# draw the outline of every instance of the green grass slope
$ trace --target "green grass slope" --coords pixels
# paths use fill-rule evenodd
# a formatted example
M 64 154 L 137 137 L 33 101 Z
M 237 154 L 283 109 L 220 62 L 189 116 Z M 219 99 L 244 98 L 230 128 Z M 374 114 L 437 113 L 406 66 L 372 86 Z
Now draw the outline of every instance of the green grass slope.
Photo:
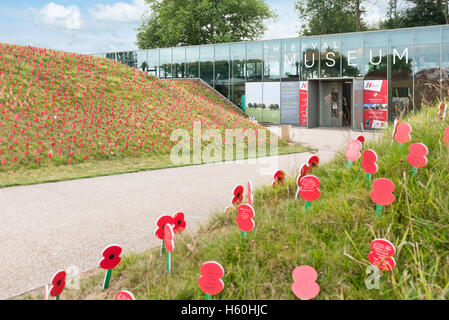
M 428 166 L 418 170 L 417 176 L 412 178 L 407 160 L 408 146 L 401 148 L 391 140 L 391 127 L 379 141 L 366 143 L 364 147 L 374 149 L 379 157 L 379 171 L 373 178 L 389 177 L 396 185 L 394 204 L 384 208 L 382 218 L 376 218 L 375 205 L 371 200 L 360 161 L 347 170 L 344 154 L 339 154 L 333 162 L 322 165 L 312 173 L 321 179 L 321 198 L 313 203 L 309 211 L 305 212 L 304 201 L 294 199 L 296 188 L 294 177 L 289 177 L 285 185 L 275 188 L 268 186 L 257 191 L 255 195 L 255 228 L 243 241 L 235 221 L 236 211 L 218 214 L 196 234 L 188 234 L 174 238 L 176 247 L 172 255 L 172 274 L 166 274 L 165 256 L 159 257 L 159 250 L 125 256 L 114 272 L 109 290 L 101 291 L 103 272 L 99 271 L 82 280 L 80 290 L 69 290 L 64 293 L 62 299 L 112 299 L 119 289 L 131 290 L 138 299 L 205 299 L 197 284 L 200 273 L 200 264 L 213 259 L 222 264 L 225 270 L 225 289 L 214 299 L 296 299 L 290 288 L 293 281 L 291 273 L 295 267 L 306 264 L 314 267 L 318 272 L 318 281 L 321 291 L 317 299 L 447 299 L 449 294 L 449 150 L 441 143 L 446 125 L 437 120 L 437 108 L 429 108 L 405 120 L 412 126 L 412 141 L 425 143 L 429 149 Z M 368 289 L 365 285 L 366 272 L 370 242 L 377 238 L 385 238 L 395 245 L 397 266 L 392 272 L 382 272 L 379 289 Z
M 250 121 L 245 115 L 200 87 L 171 81 L 161 81 L 115 61 L 91 56 L 26 46 L 0 44 L 0 186 L 61 180 L 171 166 L 169 156 L 173 143 L 169 138 L 174 129 L 186 129 L 192 134 L 193 122 L 200 121 L 204 129 L 215 128 L 222 132 L 228 128 L 257 129 L 264 127 Z

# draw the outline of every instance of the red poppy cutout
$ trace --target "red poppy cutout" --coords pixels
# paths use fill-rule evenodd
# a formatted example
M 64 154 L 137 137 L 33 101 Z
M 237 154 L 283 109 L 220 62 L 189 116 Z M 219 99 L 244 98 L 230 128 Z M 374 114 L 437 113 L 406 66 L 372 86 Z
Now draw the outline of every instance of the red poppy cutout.
M 362 162 L 362 166 L 364 170 L 367 174 L 373 175 L 378 171 L 378 167 L 377 163 L 378 157 L 375 151 L 368 149 L 363 152 L 362 156 L 363 158 Z
M 52 286 L 50 290 L 50 296 L 55 297 L 59 296 L 63 291 L 65 287 L 66 283 L 66 271 L 58 271 L 52 278 L 51 282 Z
M 316 271 L 313 267 L 307 265 L 303 265 L 294 269 L 292 273 L 293 278 L 294 282 L 291 287 L 292 290 L 297 297 L 301 299 L 312 299 L 316 297 L 320 292 L 320 288 L 316 281 L 318 277 L 318 273 Z
M 274 181 L 272 185 L 274 186 L 278 185 L 282 185 L 284 182 L 285 174 L 286 173 L 281 170 L 278 170 L 274 175 Z
M 409 142 L 410 140 L 411 142 L 411 136 L 410 134 L 412 130 L 411 126 L 407 123 L 402 123 L 398 122 L 397 126 L 395 131 L 394 138 L 398 144 L 404 144 Z
M 396 267 L 396 263 L 393 257 L 396 251 L 394 245 L 390 241 L 383 239 L 374 239 L 370 245 L 371 251 L 368 255 L 368 259 L 372 265 L 377 267 L 380 270 L 385 271 L 389 271 Z
M 445 130 L 445 134 L 442 140 L 444 145 L 449 148 L 449 128 L 448 126 Z
M 447 109 L 447 104 L 446 104 L 443 102 L 441 102 L 439 106 L 439 109 L 438 118 L 442 120 L 445 120 Z
M 165 239 L 164 238 L 164 227 L 167 223 L 168 224 L 174 225 L 175 223 L 173 217 L 166 215 L 162 215 L 164 216 L 160 216 L 157 221 L 157 228 L 155 231 L 155 236 L 161 240 Z
M 395 190 L 395 186 L 393 182 L 386 178 L 376 179 L 373 183 L 373 189 L 370 194 L 372 201 L 378 205 L 385 206 L 389 205 L 393 203 L 395 199 L 393 192 Z
M 251 219 L 255 216 L 255 212 L 252 206 L 248 204 L 243 204 L 238 207 L 238 215 L 236 219 L 236 221 L 240 230 L 245 232 L 249 232 L 255 227 L 255 223 L 253 219 Z
M 184 217 L 184 214 L 181 212 L 179 212 L 175 214 L 173 218 L 174 223 L 174 227 L 173 229 L 174 233 L 179 234 L 183 232 L 185 230 L 186 224 Z
M 224 276 L 224 268 L 218 263 L 214 261 L 210 261 L 202 264 L 200 269 L 201 275 L 198 280 L 198 284 L 203 292 L 206 294 L 213 295 L 219 294 L 224 288 L 224 284 L 221 278 Z
M 356 161 L 361 157 L 361 153 L 360 152 L 362 148 L 363 147 L 361 142 L 358 140 L 350 140 L 348 144 L 345 153 L 346 157 L 348 161 Z
M 102 254 L 104 258 L 99 262 L 99 265 L 102 269 L 109 270 L 113 269 L 120 263 L 121 259 L 120 255 L 122 252 L 122 248 L 118 245 L 110 245 L 103 250 Z
M 321 194 L 319 189 L 320 183 L 319 179 L 315 176 L 311 175 L 303 177 L 300 179 L 298 179 L 298 183 L 299 189 L 297 193 L 303 200 L 308 201 L 313 201 L 317 200 L 320 196 Z
M 358 137 L 357 135 L 356 141 L 357 139 L 360 143 L 361 141 L 362 147 L 365 141 L 365 139 L 363 135 L 359 135 Z
M 164 244 L 167 251 L 171 253 L 174 249 L 174 242 L 173 240 L 174 234 L 172 225 L 168 224 L 165 224 L 164 229 Z
M 135 299 L 134 295 L 130 292 L 126 290 L 122 290 L 117 293 L 115 297 L 115 300 L 135 300 Z
M 409 154 L 407 155 L 407 159 L 409 163 L 412 167 L 418 168 L 422 168 L 426 165 L 428 161 L 426 157 L 428 153 L 428 149 L 427 148 L 424 144 L 420 143 L 415 143 L 410 145 L 409 150 Z
M 232 200 L 232 204 L 236 206 L 237 205 L 241 204 L 241 203 L 243 200 L 243 194 L 244 190 L 243 186 L 239 185 L 234 188 L 233 193 L 234 196 Z
M 253 202 L 252 186 L 252 182 L 250 181 L 248 181 L 247 186 L 247 196 L 248 202 L 251 206 Z
M 319 157 L 315 155 L 316 156 L 311 156 L 308 161 L 308 164 L 311 168 L 318 167 L 319 161 Z

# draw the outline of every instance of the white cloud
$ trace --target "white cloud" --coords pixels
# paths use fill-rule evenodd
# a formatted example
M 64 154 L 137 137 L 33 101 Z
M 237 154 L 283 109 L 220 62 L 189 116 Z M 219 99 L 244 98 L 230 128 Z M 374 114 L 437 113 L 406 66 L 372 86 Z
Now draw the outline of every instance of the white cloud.
M 144 0 L 133 0 L 132 4 L 121 2 L 117 2 L 111 5 L 98 4 L 89 10 L 91 17 L 96 20 L 103 21 L 128 22 L 133 22 L 140 21 L 140 18 L 146 9 L 145 2 Z
M 73 5 L 65 6 L 50 2 L 45 5 L 40 9 L 28 8 L 33 14 L 36 20 L 47 25 L 62 27 L 69 30 L 77 30 L 81 28 L 81 14 L 78 6 Z

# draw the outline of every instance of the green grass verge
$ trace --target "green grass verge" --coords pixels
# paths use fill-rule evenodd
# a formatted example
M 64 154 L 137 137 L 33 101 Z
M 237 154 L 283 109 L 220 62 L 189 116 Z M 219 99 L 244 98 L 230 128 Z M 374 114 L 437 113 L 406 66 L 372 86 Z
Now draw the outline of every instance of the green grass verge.
M 368 142 L 364 147 L 374 149 L 379 157 L 379 171 L 373 178 L 388 177 L 396 184 L 396 201 L 384 209 L 382 217 L 376 218 L 374 205 L 369 196 L 370 188 L 366 186 L 365 176 L 359 161 L 349 170 L 342 152 L 330 163 L 322 165 L 313 173 L 321 179 L 321 198 L 313 203 L 309 211 L 305 211 L 303 200 L 294 200 L 296 187 L 293 177 L 288 178 L 284 186 L 275 188 L 268 186 L 258 189 L 255 195 L 256 228 L 243 240 L 235 222 L 236 212 L 218 213 L 195 234 L 186 234 L 175 239 L 176 248 L 172 256 L 172 274 L 165 273 L 165 256 L 160 257 L 157 249 L 140 254 L 130 254 L 124 257 L 120 265 L 113 273 L 110 289 L 102 293 L 101 286 L 104 273 L 99 271 L 81 281 L 81 289 L 63 292 L 62 299 L 112 299 L 119 289 L 131 290 L 138 299 L 205 299 L 197 284 L 200 265 L 212 259 L 222 264 L 225 270 L 225 288 L 215 299 L 296 299 L 290 288 L 292 281 L 291 271 L 297 266 L 306 264 L 314 267 L 319 272 L 318 281 L 321 291 L 317 299 L 447 299 L 449 290 L 449 150 L 441 142 L 445 125 L 436 119 L 436 107 L 412 116 L 408 122 L 413 128 L 412 141 L 425 143 L 429 150 L 428 165 L 418 171 L 417 177 L 412 178 L 407 160 L 408 146 L 400 147 L 391 141 L 391 127 L 378 142 Z M 370 241 L 377 238 L 386 238 L 395 245 L 397 266 L 392 272 L 382 272 L 379 289 L 367 289 L 365 282 Z M 29 294 L 25 298 L 37 297 Z
M 45 164 L 31 168 L 23 168 L 19 170 L 15 169 L 0 171 L 0 189 L 6 187 L 63 181 L 80 179 L 121 174 L 153 170 L 193 165 L 195 164 L 184 164 L 178 165 L 172 164 L 169 153 L 148 155 L 131 158 L 100 160 L 94 160 L 84 163 L 78 163 L 71 165 L 53 165 L 53 163 Z M 281 140 L 278 151 L 278 155 L 307 152 L 312 149 L 298 144 L 288 144 Z M 267 152 L 269 156 L 269 146 L 267 146 Z M 237 159 L 235 152 L 234 148 L 234 159 Z M 246 150 L 245 159 L 248 158 Z

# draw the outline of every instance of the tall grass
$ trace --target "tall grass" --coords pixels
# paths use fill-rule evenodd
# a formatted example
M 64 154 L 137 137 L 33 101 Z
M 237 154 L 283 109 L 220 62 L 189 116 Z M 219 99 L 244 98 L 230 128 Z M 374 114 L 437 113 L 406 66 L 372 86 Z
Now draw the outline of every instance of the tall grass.
M 204 299 L 197 283 L 200 265 L 205 261 L 214 260 L 221 263 L 225 270 L 225 288 L 215 299 L 296 299 L 290 288 L 293 281 L 291 273 L 295 267 L 306 264 L 314 267 L 319 272 L 318 281 L 321 291 L 317 299 L 448 299 L 449 289 L 449 150 L 440 142 L 446 125 L 437 119 L 437 111 L 434 106 L 406 119 L 413 128 L 412 141 L 425 143 L 429 149 L 428 166 L 418 170 L 418 175 L 412 178 L 407 160 L 408 146 L 400 147 L 391 140 L 391 127 L 379 141 L 366 143 L 364 147 L 374 149 L 379 157 L 379 172 L 372 178 L 389 177 L 396 185 L 395 202 L 384 209 L 381 219 L 376 217 L 375 210 L 360 162 L 355 163 L 351 169 L 347 169 L 344 154 L 340 153 L 332 162 L 319 167 L 313 172 L 321 181 L 321 198 L 313 203 L 309 211 L 305 212 L 304 201 L 294 199 L 296 188 L 294 177 L 289 177 L 284 185 L 276 188 L 267 185 L 255 193 L 255 228 L 243 241 L 235 221 L 236 211 L 217 214 L 195 234 L 187 234 L 174 240 L 176 247 L 172 257 L 172 274 L 165 273 L 165 256 L 159 257 L 159 250 L 127 255 L 113 275 L 110 289 L 102 293 L 101 288 L 103 273 L 99 272 L 82 280 L 81 290 L 64 292 L 63 298 L 82 299 L 112 298 L 119 289 L 130 289 L 138 299 Z M 368 289 L 365 284 L 371 240 L 384 237 L 395 245 L 397 266 L 392 272 L 381 272 L 379 289 Z

